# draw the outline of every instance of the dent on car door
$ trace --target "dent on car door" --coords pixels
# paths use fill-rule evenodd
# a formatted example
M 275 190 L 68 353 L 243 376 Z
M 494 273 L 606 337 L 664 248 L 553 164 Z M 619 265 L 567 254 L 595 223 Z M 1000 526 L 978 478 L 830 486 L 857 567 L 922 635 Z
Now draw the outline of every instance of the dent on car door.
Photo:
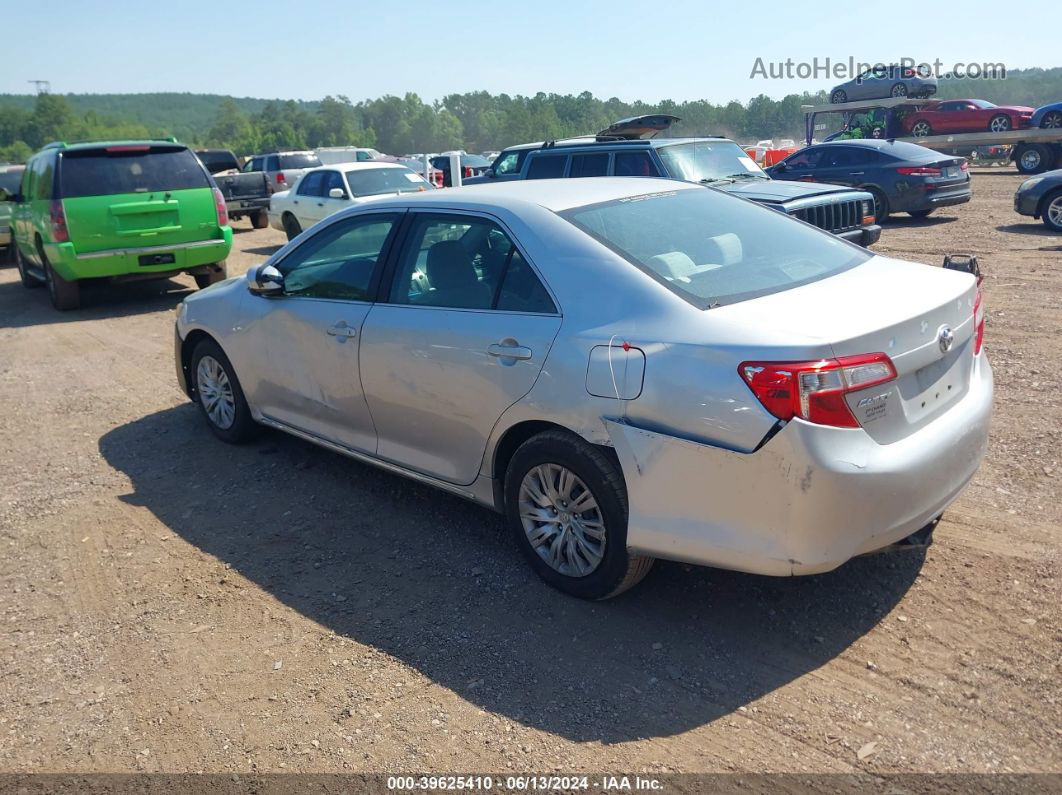
M 265 417 L 355 450 L 375 453 L 376 435 L 359 377 L 360 339 L 363 323 L 370 309 L 372 295 L 401 214 L 392 212 L 357 215 L 326 225 L 275 265 L 284 275 L 285 291 L 281 297 L 253 297 L 244 331 L 254 342 L 253 361 L 254 379 L 250 401 Z
M 378 456 L 456 484 L 471 484 L 477 477 L 488 437 L 503 412 L 531 391 L 562 322 L 555 302 L 511 234 L 491 218 L 459 213 L 412 213 L 402 252 L 397 259 L 386 302 L 375 304 L 364 325 L 361 353 L 362 382 L 379 438 Z

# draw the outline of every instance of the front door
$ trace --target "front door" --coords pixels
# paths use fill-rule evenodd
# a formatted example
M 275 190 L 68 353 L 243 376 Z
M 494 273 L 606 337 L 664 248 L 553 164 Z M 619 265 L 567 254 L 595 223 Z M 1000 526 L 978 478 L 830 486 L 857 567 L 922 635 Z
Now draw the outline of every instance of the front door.
M 374 305 L 364 324 L 361 351 L 361 378 L 379 438 L 378 456 L 453 483 L 468 485 L 477 478 L 489 434 L 505 410 L 531 391 L 562 321 L 556 306 L 536 272 L 508 232 L 490 217 L 461 213 L 412 213 L 405 244 L 397 261 L 388 300 Z
M 256 371 L 263 375 L 252 385 L 251 401 L 266 417 L 356 450 L 375 453 L 376 435 L 359 379 L 359 352 L 362 327 L 371 306 L 371 289 L 401 214 L 392 212 L 366 214 L 346 218 L 321 230 L 276 264 L 285 277 L 285 295 L 270 298 L 258 297 L 252 305 L 254 319 L 247 324 L 248 338 L 255 340 Z

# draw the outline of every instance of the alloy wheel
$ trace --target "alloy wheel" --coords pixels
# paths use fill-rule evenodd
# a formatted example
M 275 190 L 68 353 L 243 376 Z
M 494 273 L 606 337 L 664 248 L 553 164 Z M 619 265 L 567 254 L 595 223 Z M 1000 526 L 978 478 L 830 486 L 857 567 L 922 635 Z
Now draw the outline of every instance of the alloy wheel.
M 1020 159 L 1021 165 L 1026 173 L 1031 173 L 1040 168 L 1042 158 L 1040 152 L 1035 149 L 1028 149 L 1021 155 Z
M 906 85 L 903 83 L 899 83 L 892 87 L 891 94 L 894 97 L 908 97 L 908 91 Z
M 929 124 L 923 121 L 919 121 L 914 124 L 912 128 L 913 136 L 920 137 L 928 136 L 931 131 Z
M 990 131 L 995 132 L 1009 131 L 1011 124 L 1009 117 L 1000 115 L 991 119 L 989 126 Z
M 1055 229 L 1062 229 L 1062 194 L 1054 198 L 1048 205 L 1045 210 L 1044 214 Z
M 1041 121 L 1040 127 L 1053 129 L 1062 128 L 1062 112 L 1054 111 L 1045 115 Z
M 205 355 L 199 361 L 196 374 L 197 392 L 202 405 L 210 421 L 223 430 L 230 428 L 235 420 L 235 400 L 231 384 L 225 370 L 213 356 Z
M 518 501 L 520 518 L 525 533 L 532 548 L 546 564 L 562 575 L 573 577 L 584 577 L 596 570 L 601 563 L 605 554 L 606 534 L 603 514 L 592 492 L 574 472 L 559 464 L 545 463 L 534 467 L 526 473 L 520 485 Z

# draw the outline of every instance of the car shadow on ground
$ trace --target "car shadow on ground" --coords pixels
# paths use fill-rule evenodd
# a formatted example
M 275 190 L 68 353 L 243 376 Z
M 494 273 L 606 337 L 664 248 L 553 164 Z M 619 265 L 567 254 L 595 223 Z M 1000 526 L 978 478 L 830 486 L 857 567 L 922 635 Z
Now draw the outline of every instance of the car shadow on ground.
M 1027 222 L 1020 222 L 1001 225 L 996 225 L 995 230 L 1002 232 L 1013 233 L 1034 236 L 1056 241 L 1062 239 L 1062 234 L 1049 229 L 1039 221 L 1030 218 Z M 1053 248 L 1046 248 L 1045 250 L 1056 250 Z
M 253 248 L 241 249 L 242 253 L 267 257 L 271 255 L 282 248 L 282 245 L 278 245 L 262 246 Z
M 81 307 L 75 310 L 59 311 L 52 306 L 47 289 L 43 286 L 32 289 L 25 288 L 17 279 L 0 284 L 0 328 L 14 328 L 145 314 L 172 309 L 186 296 L 195 292 L 197 287 L 171 279 L 142 281 L 117 284 L 102 280 L 96 281 L 88 280 L 81 282 Z
M 891 214 L 883 223 L 892 226 L 900 226 L 914 228 L 928 228 L 953 222 L 958 220 L 957 216 L 953 215 L 941 215 L 935 214 L 922 218 L 915 218 L 904 213 L 898 214 Z
M 609 602 L 589 603 L 569 598 L 541 583 L 521 558 L 498 514 L 276 432 L 244 447 L 228 447 L 211 436 L 193 405 L 183 404 L 118 427 L 101 438 L 98 446 L 107 463 L 129 476 L 133 491 L 120 499 L 149 509 L 169 528 L 316 624 L 390 655 L 478 707 L 573 740 L 612 743 L 679 733 L 718 719 L 824 665 L 880 622 L 910 588 L 924 561 L 922 552 L 889 553 L 857 559 L 831 574 L 783 580 L 661 562 L 637 589 Z

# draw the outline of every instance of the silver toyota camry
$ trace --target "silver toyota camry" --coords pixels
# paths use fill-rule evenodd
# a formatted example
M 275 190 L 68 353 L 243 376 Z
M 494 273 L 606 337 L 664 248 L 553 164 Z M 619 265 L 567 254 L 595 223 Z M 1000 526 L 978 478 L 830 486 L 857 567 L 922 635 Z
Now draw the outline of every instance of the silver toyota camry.
M 934 521 L 972 478 L 985 452 L 992 393 L 992 371 L 982 350 L 983 316 L 979 286 L 969 274 L 878 256 L 773 210 L 701 186 L 664 180 L 605 178 L 506 182 L 385 199 L 335 214 L 305 232 L 247 274 L 187 297 L 177 310 L 176 353 L 178 378 L 218 438 L 240 443 L 266 425 L 502 511 L 527 559 L 548 583 L 582 598 L 605 598 L 631 587 L 661 558 L 771 575 L 814 574 L 916 535 Z

